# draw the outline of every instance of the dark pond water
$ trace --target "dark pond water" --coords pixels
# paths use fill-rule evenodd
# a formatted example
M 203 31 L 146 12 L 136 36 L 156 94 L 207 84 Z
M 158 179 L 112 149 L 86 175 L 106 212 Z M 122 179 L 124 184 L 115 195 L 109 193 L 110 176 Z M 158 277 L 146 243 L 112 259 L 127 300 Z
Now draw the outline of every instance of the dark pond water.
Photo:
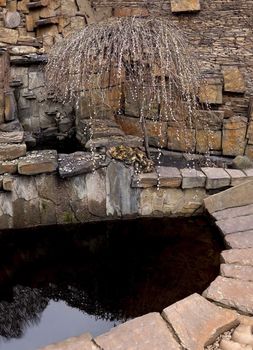
M 53 342 L 88 331 L 95 336 L 103 333 L 123 321 L 154 311 L 159 311 L 171 304 L 195 292 L 201 293 L 217 275 L 219 271 L 219 253 L 223 247 L 216 229 L 204 218 L 189 219 L 147 219 L 127 221 L 107 222 L 77 226 L 62 226 L 28 230 L 19 230 L 0 234 L 0 350 L 34 350 Z

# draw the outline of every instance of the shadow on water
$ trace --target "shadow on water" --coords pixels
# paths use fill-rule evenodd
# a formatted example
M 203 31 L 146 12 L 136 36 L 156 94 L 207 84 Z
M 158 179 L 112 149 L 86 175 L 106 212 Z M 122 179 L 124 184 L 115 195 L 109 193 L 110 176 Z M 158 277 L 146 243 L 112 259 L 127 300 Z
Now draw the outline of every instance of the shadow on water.
M 84 332 L 90 332 L 95 335 L 105 332 L 114 325 L 149 312 L 160 311 L 169 305 L 195 292 L 201 293 L 219 273 L 219 253 L 224 248 L 216 230 L 205 217 L 186 219 L 140 219 L 128 221 L 105 222 L 71 226 L 58 226 L 25 230 L 19 230 L 2 233 L 0 237 L 0 334 L 2 342 L 0 348 L 4 350 L 20 349 L 33 350 L 42 345 Z M 43 331 L 43 323 L 48 322 L 45 315 L 50 311 L 54 316 L 58 325 Z M 33 334 L 34 327 L 39 335 L 41 330 L 42 341 L 38 342 Z M 71 327 L 62 324 L 71 319 Z M 26 340 L 26 348 L 17 342 Z M 53 338 L 50 332 L 58 335 Z

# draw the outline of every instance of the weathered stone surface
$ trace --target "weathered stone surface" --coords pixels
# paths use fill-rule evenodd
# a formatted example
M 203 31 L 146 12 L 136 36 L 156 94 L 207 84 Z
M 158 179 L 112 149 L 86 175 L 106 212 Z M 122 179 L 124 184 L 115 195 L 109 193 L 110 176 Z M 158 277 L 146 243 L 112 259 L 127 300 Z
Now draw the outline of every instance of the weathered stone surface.
M 199 93 L 199 99 L 201 103 L 217 104 L 221 104 L 223 103 L 222 86 L 221 84 L 216 84 L 208 83 L 208 84 L 201 86 Z
M 0 143 L 22 143 L 24 138 L 24 132 L 22 131 L 14 131 L 12 132 L 0 132 Z
M 41 348 L 39 349 L 42 350 L 97 350 L 99 349 L 96 345 L 92 340 L 92 338 L 90 334 L 86 333 L 78 337 L 74 337 L 64 340 L 64 341 Z
M 240 265 L 253 266 L 253 248 L 248 248 L 250 249 L 236 249 L 226 250 L 221 253 L 221 261 L 227 264 L 235 264 Z
M 198 0 L 172 0 L 171 3 L 171 8 L 172 12 L 176 13 L 181 12 L 186 12 L 199 11 L 200 9 L 200 1 Z
M 12 191 L 13 189 L 13 184 L 15 180 L 13 176 L 8 175 L 4 175 L 3 178 L 3 189 L 6 191 Z
M 224 169 L 220 168 L 216 168 L 204 167 L 205 168 L 201 168 L 202 172 L 206 175 L 206 188 L 209 189 L 216 189 L 224 187 L 229 186 L 231 181 L 230 177 L 226 171 Z
M 16 44 L 18 39 L 18 31 L 13 29 L 3 28 L 1 26 L 0 31 L 0 41 L 9 44 Z
M 253 266 L 244 266 L 233 264 L 221 264 L 220 271 L 222 276 L 232 278 L 248 281 L 252 281 L 253 283 Z
M 253 297 L 252 299 L 253 291 L 253 282 L 251 282 L 229 278 L 218 276 L 211 284 L 203 294 L 207 298 L 225 306 L 237 309 L 237 310 L 247 314 L 253 314 Z
M 224 155 L 235 156 L 244 154 L 244 152 L 246 144 L 246 135 L 248 119 L 244 117 L 237 116 L 224 120 L 223 127 L 222 147 L 223 153 Z
M 249 180 L 245 174 L 245 173 L 238 169 L 225 169 L 225 170 L 229 175 L 231 178 L 231 186 L 236 186 L 246 182 Z
M 60 176 L 64 178 L 78 175 L 91 172 L 96 169 L 107 164 L 105 158 L 95 154 L 93 159 L 91 153 L 85 152 L 77 152 L 70 154 L 59 154 L 58 160 L 59 164 L 59 172 Z
M 249 231 L 240 232 L 226 235 L 225 238 L 225 242 L 228 247 L 236 249 L 249 248 L 253 248 L 253 230 L 247 230 Z
M 146 7 L 116 7 L 113 13 L 115 17 L 126 17 L 130 16 L 145 17 L 149 15 L 149 12 Z
M 55 204 L 51 201 L 46 199 L 40 199 L 39 203 L 40 219 L 42 225 L 53 225 L 57 223 L 56 214 L 56 208 Z
M 227 92 L 231 92 L 244 93 L 246 89 L 245 82 L 245 80 L 241 72 L 238 67 L 234 66 L 227 66 L 222 69 L 224 80 L 224 90 Z
M 215 212 L 211 215 L 217 220 L 221 220 L 235 218 L 239 216 L 249 215 L 252 214 L 253 216 L 253 204 L 249 204 L 251 205 L 239 206 L 241 207 L 230 208 Z
M 220 334 L 238 324 L 236 313 L 216 306 L 197 294 L 194 294 L 172 305 L 164 310 L 162 315 L 169 323 L 177 335 L 184 349 L 191 350 L 203 350 L 204 347 L 212 343 Z
M 194 129 L 190 129 L 183 127 L 179 125 L 178 127 L 168 127 L 167 131 L 168 145 L 167 144 L 168 149 L 184 152 L 191 151 L 192 153 L 195 149 L 196 142 L 195 131 Z
M 253 192 L 253 181 L 250 181 L 244 184 L 239 185 L 215 195 L 211 196 L 204 201 L 206 209 L 211 213 L 225 209 L 252 204 Z
M 57 159 L 57 152 L 53 150 L 45 150 L 43 151 L 33 151 L 28 153 L 27 156 L 19 160 L 18 165 L 18 172 L 23 175 L 34 175 L 44 173 L 49 173 L 54 172 L 56 171 L 58 166 Z
M 199 187 L 205 187 L 206 177 L 203 172 L 198 170 L 189 168 L 185 168 L 185 169 L 180 170 L 182 177 L 182 187 L 183 189 Z
M 251 169 L 244 169 L 243 171 L 246 175 L 248 179 L 249 180 L 253 180 L 253 168 Z
M 224 235 L 230 234 L 232 233 L 241 232 L 253 229 L 253 214 L 249 215 L 226 219 L 217 221 L 216 224 L 220 229 Z
M 0 130 L 6 132 L 18 131 L 22 131 L 23 129 L 19 121 L 18 120 L 14 120 L 14 121 L 2 124 L 0 124 Z
M 202 130 L 196 130 L 196 152 L 201 153 L 205 153 L 211 150 L 220 151 L 222 148 L 222 134 L 221 130 L 212 130 L 204 129 Z
M 177 350 L 181 349 L 180 345 L 176 341 L 173 335 L 166 324 L 166 323 L 158 313 L 151 313 L 146 315 L 129 321 L 111 330 L 110 332 L 100 336 L 95 339 L 96 343 L 104 350 L 126 350 L 130 349 L 135 350 Z
M 14 160 L 10 161 L 0 162 L 0 174 L 8 173 L 13 174 L 17 172 L 18 168 L 18 160 Z
M 87 189 L 88 205 L 89 212 L 93 215 L 101 217 L 106 217 L 106 180 L 105 171 L 103 170 L 99 170 L 95 172 L 87 175 L 86 180 Z
M 134 177 L 132 183 L 132 187 L 147 188 L 157 186 L 159 181 L 160 185 L 159 186 L 161 187 L 176 188 L 180 187 L 182 181 L 182 177 L 178 169 L 173 167 L 159 167 L 158 169 L 157 167 L 157 172 L 149 173 L 143 173 Z
M 20 12 L 14 11 L 7 11 L 4 16 L 4 21 L 6 29 L 7 28 L 12 28 L 10 29 L 16 28 L 20 25 L 21 21 L 21 17 L 19 13 Z
M 245 169 L 249 169 L 253 167 L 253 162 L 246 156 L 239 156 L 241 155 L 234 157 L 232 164 L 234 168 L 243 170 Z
M 127 136 L 113 136 L 109 138 L 100 138 L 88 141 L 85 146 L 87 149 L 91 149 L 91 145 L 95 148 L 105 148 L 107 149 L 114 146 L 123 145 L 131 147 L 141 147 L 143 143 L 143 142 L 142 138 L 130 135 L 125 135 Z
M 26 145 L 24 144 L 0 144 L 0 161 L 11 160 L 18 158 L 25 155 L 26 153 Z
M 245 155 L 251 160 L 253 160 L 253 145 L 248 144 L 246 147 L 245 151 Z
M 5 103 L 4 118 L 6 122 L 9 122 L 14 120 L 17 119 L 17 106 L 15 97 L 13 91 L 8 91 L 6 92 L 5 93 Z

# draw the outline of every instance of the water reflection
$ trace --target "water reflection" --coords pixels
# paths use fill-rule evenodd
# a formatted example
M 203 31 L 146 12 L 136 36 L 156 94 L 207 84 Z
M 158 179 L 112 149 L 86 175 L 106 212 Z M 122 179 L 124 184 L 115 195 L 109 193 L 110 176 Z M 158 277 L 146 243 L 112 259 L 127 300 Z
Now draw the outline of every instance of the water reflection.
M 0 348 L 4 350 L 33 350 L 43 345 L 85 332 L 89 332 L 95 335 L 101 334 L 119 322 L 153 311 L 158 311 L 178 300 L 194 292 L 202 292 L 219 272 L 219 252 L 223 247 L 214 228 L 203 218 L 182 220 L 176 219 L 138 220 L 64 227 L 59 227 L 3 233 L 0 237 L 0 335 L 2 339 Z

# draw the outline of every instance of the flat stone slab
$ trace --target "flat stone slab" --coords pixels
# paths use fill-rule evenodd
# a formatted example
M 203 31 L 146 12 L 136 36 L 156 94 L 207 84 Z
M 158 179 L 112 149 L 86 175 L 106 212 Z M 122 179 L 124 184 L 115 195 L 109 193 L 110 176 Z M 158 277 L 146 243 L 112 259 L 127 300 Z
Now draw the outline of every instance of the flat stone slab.
M 204 200 L 205 206 L 209 213 L 211 214 L 217 211 L 235 207 L 243 206 L 247 205 L 252 204 L 253 200 L 253 181 L 250 181 L 243 184 L 234 187 L 214 195 L 209 197 Z
M 237 249 L 248 248 L 253 248 L 253 230 L 248 230 L 250 231 L 247 231 L 231 234 L 225 236 L 225 241 L 228 247 Z
M 173 167 L 164 167 L 162 166 L 157 170 L 160 176 L 160 187 L 177 188 L 181 186 L 182 181 L 182 177 L 179 170 L 177 168 Z
M 14 131 L 12 132 L 0 132 L 0 143 L 22 143 L 24 139 L 24 132 L 22 131 Z
M 245 173 L 241 170 L 237 169 L 225 169 L 225 170 L 229 175 L 231 178 L 231 186 L 236 186 L 241 184 L 244 183 L 249 180 Z
M 90 140 L 86 143 L 85 148 L 90 149 L 92 147 L 96 149 L 97 148 L 105 148 L 107 149 L 116 146 L 123 145 L 135 148 L 136 147 L 140 147 L 144 144 L 142 138 L 135 136 L 129 135 L 125 135 L 127 136 L 112 136 L 109 138 L 99 138 L 91 140 Z
M 162 315 L 169 323 L 174 330 L 184 349 L 191 350 L 203 350 L 204 347 L 212 343 L 220 334 L 238 324 L 237 316 L 235 312 L 221 308 L 211 303 L 204 298 L 197 294 L 194 294 L 170 306 L 163 311 Z
M 22 158 L 23 159 L 19 159 L 18 164 L 18 172 L 23 175 L 35 175 L 43 173 L 51 173 L 56 171 L 58 166 L 57 157 L 57 152 L 54 150 L 44 150 L 40 151 L 34 151 L 27 153 L 27 156 Z
M 153 173 L 144 173 L 137 175 L 134 176 L 132 180 L 131 187 L 136 188 L 148 188 L 157 186 L 158 180 L 158 176 L 156 172 L 151 172 Z
M 217 221 L 216 224 L 222 232 L 225 235 L 233 233 L 241 232 L 246 231 L 253 229 L 253 215 L 247 215 L 245 216 L 240 216 L 233 218 L 226 219 Z
M 205 187 L 206 178 L 205 174 L 201 171 L 194 169 L 186 168 L 180 170 L 182 177 L 182 188 L 185 189 L 196 188 L 201 187 Z
M 7 144 L 1 143 L 0 146 L 0 161 L 11 160 L 16 159 L 18 158 L 26 155 L 26 145 L 24 144 Z
M 94 170 L 106 165 L 105 159 L 100 157 L 98 154 L 94 154 L 94 159 L 90 152 L 83 152 L 79 151 L 81 152 L 77 152 L 70 154 L 59 154 L 58 160 L 59 168 L 58 168 L 60 176 L 64 178 L 71 177 L 87 173 L 91 173 Z
M 253 214 L 253 204 L 248 205 L 239 207 L 225 209 L 220 211 L 215 212 L 211 215 L 217 220 L 224 220 L 230 218 L 230 219 L 233 218 L 240 216 L 248 215 Z
M 96 338 L 95 341 L 103 350 L 167 350 L 181 350 L 180 345 L 176 341 L 168 326 L 159 313 L 151 313 L 144 316 L 136 318 L 114 328 L 108 333 L 102 335 Z
M 6 173 L 13 174 L 17 172 L 18 168 L 18 160 L 16 159 L 14 160 L 1 162 L 0 165 L 0 174 L 4 174 Z
M 226 250 L 221 253 L 221 261 L 227 264 L 236 264 L 240 265 L 253 266 L 253 248 L 248 248 L 244 249 L 234 249 Z
M 248 180 L 253 180 L 253 168 L 249 168 L 251 169 L 243 169 L 243 171 L 248 178 Z
M 205 168 L 201 168 L 201 170 L 206 176 L 206 189 L 216 189 L 225 187 L 230 186 L 231 180 L 231 179 L 228 173 L 222 168 L 218 168 L 204 167 Z
M 38 349 L 41 350 L 99 350 L 98 346 L 92 341 L 92 338 L 90 334 L 84 334 L 78 337 L 74 337 L 67 339 L 64 341 L 58 343 L 52 344 L 43 348 Z
M 233 264 L 221 264 L 220 268 L 220 272 L 222 276 L 232 278 L 238 279 L 246 281 L 252 281 L 253 283 L 253 266 L 244 266 Z
M 253 315 L 253 282 L 246 281 L 229 278 L 218 276 L 211 284 L 203 294 L 204 297 L 231 308 L 234 308 L 241 312 Z

